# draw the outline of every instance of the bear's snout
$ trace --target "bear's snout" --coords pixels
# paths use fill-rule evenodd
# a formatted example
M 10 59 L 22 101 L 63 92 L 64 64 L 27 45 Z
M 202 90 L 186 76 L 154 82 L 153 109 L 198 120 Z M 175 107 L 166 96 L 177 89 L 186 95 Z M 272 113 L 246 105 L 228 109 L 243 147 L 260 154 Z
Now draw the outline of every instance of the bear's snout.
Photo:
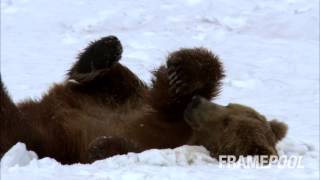
M 203 99 L 202 97 L 198 96 L 194 96 L 189 104 L 188 104 L 184 114 L 186 118 L 187 117 L 188 118 L 189 116 L 189 119 L 192 115 L 192 112 L 196 109 L 198 108 L 203 101 L 202 99 Z
M 200 118 L 199 110 L 200 110 L 202 106 L 207 100 L 199 96 L 194 96 L 191 101 L 188 105 L 186 109 L 185 108 L 184 116 L 186 121 L 190 124 L 195 124 L 191 122 L 195 121 L 193 120 Z
M 189 105 L 190 107 L 191 108 L 195 108 L 199 106 L 197 105 L 200 105 L 203 100 L 202 101 L 203 98 L 199 96 L 194 96 L 191 101 Z

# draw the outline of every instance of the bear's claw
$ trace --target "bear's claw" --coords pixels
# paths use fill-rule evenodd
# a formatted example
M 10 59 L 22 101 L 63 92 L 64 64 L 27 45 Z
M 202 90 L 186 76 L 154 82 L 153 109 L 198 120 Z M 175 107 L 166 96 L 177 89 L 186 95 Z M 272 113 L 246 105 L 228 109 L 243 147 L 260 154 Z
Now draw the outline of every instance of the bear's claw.
M 174 96 L 179 96 L 183 95 L 188 92 L 188 85 L 186 81 L 183 78 L 182 72 L 183 74 L 182 67 L 178 64 L 180 63 L 168 63 L 168 75 L 170 88 L 169 89 L 170 93 Z

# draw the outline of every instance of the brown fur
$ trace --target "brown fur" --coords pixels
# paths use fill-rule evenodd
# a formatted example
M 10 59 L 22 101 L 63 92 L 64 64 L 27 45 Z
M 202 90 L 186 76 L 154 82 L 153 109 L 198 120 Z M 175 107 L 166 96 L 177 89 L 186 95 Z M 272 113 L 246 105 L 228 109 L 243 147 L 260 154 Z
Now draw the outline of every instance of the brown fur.
M 218 94 L 220 81 L 223 76 L 222 67 L 217 57 L 204 48 L 185 49 L 172 53 L 167 60 L 167 66 L 162 66 L 157 70 L 151 88 L 147 87 L 142 81 L 127 68 L 119 63 L 122 51 L 122 47 L 119 40 L 113 36 L 108 36 L 92 43 L 80 54 L 78 60 L 68 74 L 67 80 L 60 84 L 55 84 L 41 100 L 28 100 L 16 105 L 12 102 L 1 82 L 1 103 L 0 126 L 1 132 L 0 139 L 1 153 L 6 152 L 9 147 L 20 141 L 25 142 L 30 149 L 36 152 L 41 157 L 48 156 L 54 158 L 63 163 L 90 162 L 98 158 L 113 156 L 118 149 L 121 154 L 129 151 L 138 152 L 152 148 L 173 148 L 187 143 L 191 136 L 192 130 L 184 120 L 183 111 L 194 95 L 199 95 L 210 99 Z
M 153 87 L 150 92 L 150 104 L 157 109 L 165 113 L 180 113 L 185 110 L 187 105 L 193 96 L 199 95 L 207 99 L 211 99 L 217 96 L 220 90 L 220 81 L 224 76 L 224 71 L 218 57 L 206 49 L 202 48 L 197 48 L 193 49 L 182 49 L 173 53 L 168 56 L 167 67 L 161 66 L 158 70 L 154 72 Z
M 235 155 L 238 157 L 241 155 L 245 156 L 248 155 L 277 155 L 276 147 L 276 143 L 284 137 L 287 131 L 287 125 L 281 122 L 275 121 L 267 121 L 265 117 L 257 112 L 253 109 L 239 104 L 230 104 L 226 106 L 222 106 L 212 103 L 201 97 L 194 97 L 192 102 L 189 105 L 185 113 L 186 120 L 193 129 L 194 131 L 193 136 L 189 143 L 193 144 L 204 145 L 211 153 L 213 157 L 217 157 L 220 155 Z

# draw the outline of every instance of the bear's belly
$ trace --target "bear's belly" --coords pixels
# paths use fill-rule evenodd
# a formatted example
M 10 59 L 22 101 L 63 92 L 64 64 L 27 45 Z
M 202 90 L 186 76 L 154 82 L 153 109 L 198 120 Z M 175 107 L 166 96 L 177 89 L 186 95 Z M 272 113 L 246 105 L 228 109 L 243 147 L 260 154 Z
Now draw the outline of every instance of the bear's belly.
M 79 144 L 80 154 L 85 154 L 89 146 L 89 144 L 97 138 L 102 136 L 111 137 L 118 137 L 126 139 L 132 139 L 128 133 L 128 129 L 139 128 L 140 124 L 139 121 L 144 118 L 144 112 L 147 107 L 144 105 L 132 107 L 128 105 L 126 106 L 121 106 L 117 108 L 111 108 L 107 106 L 88 105 L 84 108 L 76 109 L 68 113 L 68 119 L 65 123 L 66 130 L 72 132 L 76 137 Z

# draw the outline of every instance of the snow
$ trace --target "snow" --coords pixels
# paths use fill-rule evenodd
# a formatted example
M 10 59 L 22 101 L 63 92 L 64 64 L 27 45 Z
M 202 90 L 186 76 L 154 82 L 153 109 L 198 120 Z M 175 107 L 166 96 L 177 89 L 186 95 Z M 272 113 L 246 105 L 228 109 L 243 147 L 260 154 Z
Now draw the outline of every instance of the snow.
M 89 42 L 100 37 L 113 34 L 119 37 L 125 47 L 122 63 L 126 65 L 142 79 L 150 83 L 151 71 L 164 62 L 168 53 L 181 47 L 203 46 L 212 50 L 221 57 L 225 66 L 227 77 L 224 81 L 222 94 L 214 101 L 223 104 L 233 102 L 242 103 L 253 107 L 270 119 L 276 118 L 289 124 L 288 136 L 278 146 L 279 153 L 283 155 L 303 155 L 303 168 L 278 168 L 274 166 L 265 169 L 219 168 L 217 161 L 209 157 L 207 151 L 200 147 L 183 146 L 176 149 L 160 150 L 150 150 L 142 153 L 117 156 L 88 165 L 77 164 L 68 166 L 63 166 L 54 160 L 48 158 L 40 159 L 33 153 L 26 150 L 24 144 L 17 144 L 1 160 L 1 178 L 13 180 L 18 179 L 112 179 L 122 180 L 147 179 L 257 179 L 319 179 L 319 0 L 270 0 L 266 1 L 256 0 L 217 0 L 213 1 L 197 0 L 161 0 L 155 1 L 139 0 L 135 1 L 123 0 L 60 1 L 44 0 L 1 0 L 1 75 L 13 98 L 17 102 L 28 97 L 37 99 L 55 82 L 61 82 L 77 54 Z
M 24 180 L 45 179 L 54 179 L 58 177 L 61 179 L 101 179 L 120 180 L 149 179 L 155 180 L 168 179 L 182 180 L 187 178 L 191 180 L 206 179 L 246 179 L 251 178 L 255 179 L 259 177 L 259 179 L 277 179 L 273 177 L 278 177 L 290 179 L 295 179 L 298 177 L 305 179 L 316 179 L 317 175 L 317 167 L 313 164 L 318 155 L 313 148 L 306 144 L 287 139 L 280 144 L 280 149 L 279 153 L 282 155 L 303 155 L 303 168 L 279 168 L 275 165 L 268 168 L 254 169 L 244 169 L 240 168 L 236 169 L 219 168 L 217 160 L 210 157 L 208 152 L 205 148 L 197 146 L 184 146 L 173 149 L 157 150 L 155 149 L 146 151 L 138 154 L 130 153 L 126 155 L 116 156 L 103 160 L 97 161 L 90 165 L 79 164 L 64 166 L 52 159 L 46 158 L 39 160 L 33 152 L 27 151 L 24 144 L 19 143 L 9 150 L 3 158 L 1 162 L 1 171 L 3 179 L 19 179 L 23 177 Z

